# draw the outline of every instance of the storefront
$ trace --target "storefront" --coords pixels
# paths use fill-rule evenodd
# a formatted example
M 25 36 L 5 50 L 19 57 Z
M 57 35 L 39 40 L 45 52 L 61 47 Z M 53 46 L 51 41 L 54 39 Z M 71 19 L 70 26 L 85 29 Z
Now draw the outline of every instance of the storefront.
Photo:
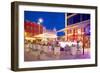
M 70 25 L 68 25 L 65 31 L 66 35 L 65 34 L 66 38 L 65 36 L 66 41 L 73 41 L 71 42 L 77 41 L 75 42 L 79 41 L 83 43 L 84 45 L 84 47 L 89 48 L 90 46 L 90 23 L 89 25 L 90 20 L 87 20 L 76 24 Z

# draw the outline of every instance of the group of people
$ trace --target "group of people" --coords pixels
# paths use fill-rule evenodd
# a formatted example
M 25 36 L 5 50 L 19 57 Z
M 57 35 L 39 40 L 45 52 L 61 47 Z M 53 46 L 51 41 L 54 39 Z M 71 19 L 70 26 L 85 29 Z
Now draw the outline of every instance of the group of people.
M 26 41 L 25 44 L 25 51 L 28 52 L 32 53 L 34 56 L 40 55 L 40 56 L 44 54 L 48 56 L 56 56 L 54 57 L 59 56 L 60 56 L 60 48 L 61 48 L 59 44 L 60 43 L 54 42 L 49 43 L 51 42 L 47 43 L 49 42 L 43 42 L 35 43 L 37 42 Z

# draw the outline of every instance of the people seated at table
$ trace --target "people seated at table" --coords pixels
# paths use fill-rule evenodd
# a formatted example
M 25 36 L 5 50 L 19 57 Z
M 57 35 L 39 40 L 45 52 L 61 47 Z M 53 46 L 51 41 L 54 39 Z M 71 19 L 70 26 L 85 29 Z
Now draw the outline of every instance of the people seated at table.
M 75 45 L 74 43 L 76 42 L 71 43 L 70 41 L 70 44 L 66 44 L 65 47 L 61 47 L 60 43 L 58 41 L 46 42 L 48 41 L 44 42 L 45 41 L 41 42 L 43 41 L 39 42 L 25 41 L 25 47 L 24 45 L 25 49 L 25 52 L 30 53 L 34 56 L 32 57 L 36 59 L 40 60 L 38 59 L 43 59 L 44 57 L 42 56 L 45 56 L 45 58 L 48 57 L 52 57 L 56 59 L 60 59 L 60 57 L 64 56 L 61 54 L 65 54 L 67 57 L 67 55 L 74 56 L 78 54 L 80 54 L 80 48 L 82 51 L 82 45 L 79 45 L 83 43 L 79 41 L 78 42 L 77 41 Z

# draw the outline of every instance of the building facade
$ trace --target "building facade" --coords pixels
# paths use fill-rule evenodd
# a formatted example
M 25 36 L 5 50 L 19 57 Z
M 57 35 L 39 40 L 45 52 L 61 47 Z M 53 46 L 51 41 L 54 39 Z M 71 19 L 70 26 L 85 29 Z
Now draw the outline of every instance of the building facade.
M 25 21 L 24 24 L 24 30 L 27 35 L 27 37 L 34 37 L 36 35 L 44 33 L 43 32 L 43 26 L 40 24 L 34 23 L 36 22 Z
M 76 41 L 81 41 L 83 45 L 85 48 L 89 48 L 90 46 L 90 15 L 88 14 L 73 14 L 72 13 L 68 14 L 67 18 L 68 16 L 67 21 L 67 26 L 65 32 L 66 33 L 65 38 L 67 41 L 73 41 L 71 42 Z

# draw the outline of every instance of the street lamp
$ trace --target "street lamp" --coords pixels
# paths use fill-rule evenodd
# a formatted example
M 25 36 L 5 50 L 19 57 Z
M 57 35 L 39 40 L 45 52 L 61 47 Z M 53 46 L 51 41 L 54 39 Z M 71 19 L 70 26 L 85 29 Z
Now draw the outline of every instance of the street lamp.
M 43 19 L 41 18 L 39 18 L 37 24 L 39 24 L 43 23 Z
M 43 19 L 41 18 L 39 18 L 37 24 L 39 24 L 39 35 L 40 33 L 40 24 L 44 23 L 43 22 Z

